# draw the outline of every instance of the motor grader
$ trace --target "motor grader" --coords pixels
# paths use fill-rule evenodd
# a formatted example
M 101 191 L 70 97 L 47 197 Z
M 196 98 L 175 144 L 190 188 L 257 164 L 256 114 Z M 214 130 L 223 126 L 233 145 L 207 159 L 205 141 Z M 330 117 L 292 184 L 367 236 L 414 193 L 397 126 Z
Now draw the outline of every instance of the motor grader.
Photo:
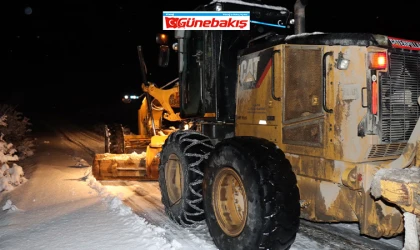
M 135 179 L 158 179 L 166 213 L 174 221 L 185 226 L 193 226 L 205 220 L 216 246 L 221 249 L 289 249 L 295 240 L 302 219 L 318 222 L 358 222 L 361 234 L 374 238 L 393 237 L 405 232 L 405 250 L 418 249 L 417 218 L 420 214 L 419 196 L 420 172 L 418 167 L 420 126 L 419 120 L 420 72 L 420 42 L 374 34 L 358 33 L 305 33 L 305 8 L 307 1 L 297 0 L 293 12 L 281 7 L 233 0 L 217 0 L 195 9 L 201 11 L 250 11 L 252 21 L 250 30 L 238 31 L 208 30 L 175 30 L 177 42 L 173 47 L 178 54 L 179 79 L 176 86 L 168 89 L 159 89 L 147 81 L 144 62 L 140 52 L 143 87 L 146 97 L 139 111 L 139 135 L 125 136 L 121 129 L 110 131 L 112 137 L 119 133 L 125 144 L 117 153 L 97 155 L 93 167 L 97 179 L 127 177 L 130 172 Z M 147 145 L 146 159 L 127 152 L 135 143 Z M 168 66 L 168 46 L 161 42 L 160 64 Z M 167 131 L 159 126 L 164 119 L 181 124 Z
M 159 88 L 154 84 L 146 81 L 146 69 L 143 57 L 142 46 L 137 47 L 141 66 L 142 79 L 148 84 L 142 84 L 142 89 L 147 97 L 143 99 L 141 106 L 138 111 L 138 134 L 127 133 L 125 128 L 120 124 L 114 124 L 106 125 L 104 129 L 105 145 L 105 154 L 96 154 L 93 165 L 92 171 L 97 180 L 123 179 L 128 180 L 158 180 L 158 175 L 159 153 L 164 142 L 169 134 L 177 130 L 172 126 L 164 126 L 163 118 L 173 125 L 179 125 L 183 120 L 180 118 L 179 113 L 175 113 L 174 109 L 179 108 L 179 89 L 178 78 L 170 82 L 163 87 L 171 86 L 168 90 Z M 184 128 L 189 126 L 185 123 Z

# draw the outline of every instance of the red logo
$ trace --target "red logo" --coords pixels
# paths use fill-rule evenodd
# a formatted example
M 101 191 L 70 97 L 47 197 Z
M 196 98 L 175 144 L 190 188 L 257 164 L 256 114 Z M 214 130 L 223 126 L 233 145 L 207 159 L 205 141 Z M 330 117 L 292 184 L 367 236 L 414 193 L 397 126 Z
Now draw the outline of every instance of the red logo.
M 193 28 L 238 28 L 242 29 L 248 26 L 248 20 L 240 20 L 231 18 L 224 20 L 217 20 L 216 18 L 200 20 L 201 19 L 191 18 L 166 17 L 165 18 L 166 28 L 174 29 Z
M 179 18 L 173 17 L 165 17 L 166 27 L 169 28 L 177 28 L 178 26 L 178 22 Z

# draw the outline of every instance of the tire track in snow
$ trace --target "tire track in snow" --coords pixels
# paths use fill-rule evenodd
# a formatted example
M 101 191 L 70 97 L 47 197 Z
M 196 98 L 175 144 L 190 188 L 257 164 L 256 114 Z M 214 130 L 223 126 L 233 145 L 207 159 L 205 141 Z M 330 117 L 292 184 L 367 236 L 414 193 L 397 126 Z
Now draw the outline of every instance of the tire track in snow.
M 183 227 L 170 220 L 165 213 L 163 205 L 160 200 L 160 194 L 159 187 L 157 182 L 149 182 L 101 181 L 102 185 L 106 186 L 117 186 L 125 189 L 133 194 L 122 201 L 129 207 L 139 216 L 145 218 L 149 223 L 160 227 L 166 230 L 165 237 L 171 242 L 174 240 L 180 243 L 184 249 L 197 249 L 198 244 L 203 249 L 217 249 L 214 245 L 208 232 L 205 222 L 196 229 Z M 391 250 L 402 249 L 398 244 L 398 239 L 394 240 L 394 244 L 389 244 L 385 241 L 381 240 L 375 240 L 360 236 L 358 231 L 352 230 L 346 227 L 341 227 L 340 224 L 334 225 L 317 223 L 301 220 L 301 227 L 298 233 L 297 239 L 292 247 L 293 250 L 299 249 L 308 249 L 308 241 L 317 249 L 336 250 Z M 73 128 L 55 130 L 67 140 L 71 142 L 86 152 L 93 157 L 97 153 L 98 149 L 103 143 L 99 142 L 100 136 L 87 131 L 83 128 L 78 128 L 71 126 Z M 78 131 L 73 133 L 71 130 Z
M 99 181 L 103 186 L 109 188 L 113 186 L 123 187 L 135 195 L 133 195 L 123 200 L 124 204 L 131 208 L 134 213 L 143 218 L 151 224 L 165 229 L 165 236 L 169 242 L 181 246 L 183 250 L 196 250 L 198 245 L 202 250 L 217 250 L 208 232 L 207 227 L 204 222 L 196 228 L 185 228 L 169 219 L 164 210 L 163 204 L 161 202 L 160 192 L 158 182 L 147 182 L 149 181 L 137 182 L 113 181 Z M 91 155 L 93 158 L 96 152 L 95 150 L 89 147 L 93 143 L 87 143 L 87 139 L 82 137 L 82 135 L 94 140 L 97 141 L 94 137 L 91 136 L 81 128 L 76 133 L 67 128 L 61 128 L 59 129 L 54 129 L 57 133 L 61 135 L 68 141 L 72 143 Z
M 110 187 L 116 184 L 120 185 L 120 189 L 122 185 L 126 190 L 121 193 L 131 193 L 131 195 L 123 199 L 124 204 L 132 208 L 132 211 L 144 219 L 151 224 L 165 229 L 165 237 L 170 242 L 176 241 L 181 245 L 183 250 L 196 250 L 198 245 L 205 250 L 217 250 L 208 232 L 205 222 L 194 228 L 185 228 L 169 219 L 165 212 L 161 199 L 159 187 L 158 183 L 149 181 L 139 182 L 121 182 L 113 183 L 109 182 L 103 182 L 102 185 Z
M 99 141 L 99 136 L 93 135 L 88 132 L 83 130 L 85 129 L 72 126 L 64 128 L 62 127 L 53 129 L 55 132 L 61 135 L 68 141 L 74 144 L 79 147 L 86 152 L 92 157 L 92 161 L 96 153 L 103 153 L 103 147 L 104 143 Z
M 95 151 L 89 148 L 89 147 L 77 140 L 72 139 L 68 132 L 64 132 L 60 130 L 58 132 L 69 141 L 75 144 L 80 147 L 87 152 L 88 152 L 93 158 L 96 153 Z

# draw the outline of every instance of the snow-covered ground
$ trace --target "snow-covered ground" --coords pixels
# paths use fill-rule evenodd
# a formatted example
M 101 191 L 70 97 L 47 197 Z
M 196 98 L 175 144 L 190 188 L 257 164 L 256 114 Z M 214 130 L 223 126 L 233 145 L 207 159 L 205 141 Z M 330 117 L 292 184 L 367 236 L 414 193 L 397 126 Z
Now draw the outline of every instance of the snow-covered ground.
M 207 250 L 216 249 L 204 223 L 197 228 L 183 228 L 170 221 L 165 215 L 160 199 L 159 189 L 157 182 L 96 181 L 91 175 L 92 153 L 103 151 L 102 138 L 93 133 L 69 127 L 64 129 L 47 130 L 38 136 L 38 147 L 35 156 L 24 160 L 20 163 L 25 171 L 25 177 L 29 180 L 13 190 L 0 193 L 0 205 L 4 208 L 0 212 L 0 249 L 8 250 L 43 249 L 132 249 L 152 250 L 179 249 L 199 249 Z M 371 247 L 369 240 L 360 237 L 355 226 L 338 226 L 329 233 L 310 223 L 304 223 L 291 250 L 306 249 L 402 249 L 401 240 L 393 239 L 377 248 Z M 349 241 L 353 237 L 356 241 Z

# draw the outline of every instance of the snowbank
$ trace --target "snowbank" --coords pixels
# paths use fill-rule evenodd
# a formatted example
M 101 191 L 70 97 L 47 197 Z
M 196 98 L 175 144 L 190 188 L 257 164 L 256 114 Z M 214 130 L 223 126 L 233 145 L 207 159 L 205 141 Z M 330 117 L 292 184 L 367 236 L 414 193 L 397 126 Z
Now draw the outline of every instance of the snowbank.
M 169 249 L 173 250 L 175 249 L 179 249 L 183 246 L 175 240 L 169 243 L 164 236 L 165 232 L 165 229 L 153 225 L 149 223 L 143 218 L 138 216 L 133 212 L 131 208 L 123 204 L 121 197 L 116 196 L 112 194 L 100 183 L 90 174 L 87 179 L 88 185 L 93 189 L 97 191 L 107 205 L 119 218 L 123 218 L 130 226 L 135 228 L 142 232 L 138 235 L 140 236 L 143 242 L 140 249 L 148 249 L 153 250 L 158 249 L 162 250 Z
M 4 135 L 4 140 L 8 142 L 13 144 L 17 154 L 20 160 L 33 155 L 35 146 L 34 142 L 34 138 L 31 138 L 30 132 L 32 132 L 31 127 L 30 119 L 24 116 L 21 112 L 17 111 L 15 107 L 5 104 L 0 104 L 0 134 Z
M 11 163 L 19 160 L 17 153 L 17 151 L 12 143 L 9 143 L 4 140 L 4 134 L 0 134 L 0 139 L 0 192 L 13 190 L 17 186 L 27 181 L 24 176 L 24 172 L 21 166 L 15 163 Z M 6 121 L 7 117 L 3 114 L 0 118 L 0 126 L 8 126 Z M 12 164 L 12 167 L 9 165 Z

